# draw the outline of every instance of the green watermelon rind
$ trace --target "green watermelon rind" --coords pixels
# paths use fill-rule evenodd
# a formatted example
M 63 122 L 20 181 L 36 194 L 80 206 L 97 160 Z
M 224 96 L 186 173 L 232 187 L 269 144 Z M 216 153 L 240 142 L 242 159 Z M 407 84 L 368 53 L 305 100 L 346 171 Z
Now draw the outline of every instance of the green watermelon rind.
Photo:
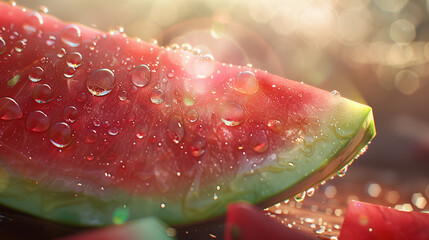
M 320 119 L 320 127 L 317 138 L 305 139 L 293 149 L 286 149 L 277 153 L 274 161 L 256 171 L 239 173 L 230 183 L 225 183 L 220 189 L 216 189 L 217 184 L 198 191 L 185 193 L 181 196 L 161 196 L 157 197 L 139 196 L 118 189 L 109 197 L 102 199 L 98 197 L 81 194 L 75 197 L 73 192 L 52 192 L 40 186 L 35 188 L 33 183 L 30 188 L 29 180 L 11 171 L 4 163 L 9 161 L 0 161 L 0 204 L 4 205 L 28 214 L 71 225 L 82 226 L 101 226 L 115 223 L 116 214 L 126 212 L 124 221 L 149 216 L 155 216 L 168 224 L 173 226 L 196 223 L 223 215 L 226 211 L 227 203 L 244 200 L 265 207 L 293 196 L 329 178 L 356 158 L 372 139 L 375 135 L 375 127 L 372 111 L 370 107 L 339 97 L 334 97 L 328 108 Z M 293 167 L 288 163 L 293 161 Z

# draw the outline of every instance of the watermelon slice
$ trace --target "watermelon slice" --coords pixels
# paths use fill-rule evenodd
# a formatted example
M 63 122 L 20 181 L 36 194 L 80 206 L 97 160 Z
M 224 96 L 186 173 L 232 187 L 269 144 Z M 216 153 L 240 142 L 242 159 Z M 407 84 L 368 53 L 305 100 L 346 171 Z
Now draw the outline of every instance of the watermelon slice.
M 429 238 L 429 214 L 414 211 L 412 212 L 407 212 L 394 209 L 391 208 L 358 201 L 351 201 L 348 206 L 344 221 L 339 238 L 341 240 L 352 240 L 356 239 L 363 240 L 382 240 L 386 239 L 393 240 L 404 240 L 408 239 L 419 240 L 425 240 Z
M 216 63 L 211 55 L 201 55 L 171 47 L 162 47 L 129 38 L 119 30 L 106 33 L 80 25 L 65 23 L 50 16 L 0 2 L 0 203 L 26 213 L 55 221 L 76 225 L 101 226 L 153 215 L 170 225 L 190 224 L 224 215 L 228 203 L 244 200 L 264 207 L 302 192 L 335 174 L 361 154 L 375 134 L 374 122 L 371 108 L 319 89 L 273 75 L 257 69 Z
M 225 240 L 254 240 L 267 239 L 286 240 L 290 239 L 297 240 L 306 240 L 317 239 L 317 237 L 309 235 L 296 229 L 289 228 L 280 222 L 265 215 L 263 211 L 248 203 L 244 202 L 239 202 L 228 205 L 227 212 L 225 232 Z

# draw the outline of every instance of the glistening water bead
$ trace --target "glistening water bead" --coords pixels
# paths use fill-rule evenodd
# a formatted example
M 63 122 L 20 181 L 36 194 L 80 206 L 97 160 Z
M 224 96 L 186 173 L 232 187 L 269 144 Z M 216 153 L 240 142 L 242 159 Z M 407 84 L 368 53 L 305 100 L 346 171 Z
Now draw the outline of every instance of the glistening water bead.
M 0 55 L 4 53 L 6 50 L 6 43 L 2 37 L 0 37 Z
M 236 103 L 232 102 L 227 102 L 223 107 L 221 114 L 221 119 L 224 123 L 225 125 L 230 126 L 236 126 L 240 124 L 244 121 L 244 111 L 240 105 Z
M 150 70 L 148 66 L 143 64 L 134 68 L 130 73 L 131 80 L 135 86 L 139 87 L 143 87 L 149 84 L 150 80 Z
M 42 16 L 38 13 L 36 12 L 32 12 L 24 18 L 22 27 L 23 27 L 24 30 L 30 33 L 34 33 L 40 30 L 43 24 L 43 20 Z
M 42 78 L 43 77 L 44 71 L 41 67 L 33 67 L 30 71 L 28 75 L 29 80 L 33 82 L 39 82 Z
M 82 41 L 81 31 L 79 27 L 76 25 L 69 25 L 65 27 L 64 28 L 61 33 L 60 38 L 62 42 L 71 47 L 76 47 L 80 45 Z
M 67 123 L 63 122 L 58 122 L 51 128 L 49 134 L 50 140 L 53 145 L 58 148 L 64 148 L 70 145 L 72 141 L 72 131 L 70 127 Z
M 235 90 L 243 94 L 251 95 L 256 93 L 258 91 L 259 87 L 259 83 L 255 76 L 252 72 L 248 71 L 244 71 L 246 72 L 241 72 L 235 77 L 233 85 L 234 85 Z
M 41 84 L 34 87 L 32 93 L 34 100 L 38 103 L 46 103 L 52 100 L 53 96 L 53 92 L 51 87 L 47 84 Z
M 32 112 L 27 116 L 26 123 L 26 128 L 31 131 L 36 132 L 43 132 L 47 130 L 48 130 L 50 124 L 50 120 L 48 116 L 43 112 L 39 110 Z
M 22 118 L 22 111 L 20 107 L 17 102 L 13 99 L 9 97 L 2 97 L 4 98 L 0 98 L 0 119 L 5 120 L 13 120 Z
M 115 81 L 113 72 L 111 70 L 107 69 L 99 69 L 92 72 L 87 81 L 87 88 L 92 95 L 97 96 L 104 96 L 111 92 L 113 90 Z

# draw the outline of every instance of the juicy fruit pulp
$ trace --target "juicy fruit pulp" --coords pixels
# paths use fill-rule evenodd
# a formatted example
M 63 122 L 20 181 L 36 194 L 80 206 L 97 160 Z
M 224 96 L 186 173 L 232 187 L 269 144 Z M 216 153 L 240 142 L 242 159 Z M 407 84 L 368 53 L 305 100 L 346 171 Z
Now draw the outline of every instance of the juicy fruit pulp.
M 360 154 L 362 150 L 375 134 L 371 108 L 301 83 L 288 80 L 255 69 L 217 63 L 211 56 L 157 46 L 128 38 L 118 30 L 107 34 L 82 26 L 64 23 L 48 16 L 0 3 L 0 37 L 3 48 L 0 57 L 0 203 L 40 217 L 77 225 L 104 225 L 154 215 L 171 225 L 187 224 L 223 215 L 229 202 L 244 200 L 265 206 L 301 192 L 334 174 Z

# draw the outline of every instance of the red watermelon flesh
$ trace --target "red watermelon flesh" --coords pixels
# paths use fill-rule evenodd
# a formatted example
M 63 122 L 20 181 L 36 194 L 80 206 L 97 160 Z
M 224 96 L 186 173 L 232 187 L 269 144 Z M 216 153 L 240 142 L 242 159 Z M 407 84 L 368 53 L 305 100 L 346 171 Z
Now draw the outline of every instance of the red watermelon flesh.
M 217 63 L 212 57 L 170 47 L 162 47 L 130 38 L 119 31 L 105 33 L 83 26 L 62 22 L 50 16 L 0 2 L 0 203 L 33 215 L 75 225 L 104 225 L 113 223 L 118 209 L 126 209 L 128 214 L 121 221 L 154 215 L 171 225 L 189 224 L 224 214 L 227 203 L 242 200 L 265 206 L 303 191 L 334 174 L 359 155 L 375 134 L 371 108 L 319 89 L 251 68 Z
M 419 240 L 424 240 L 429 238 L 429 214 L 414 211 L 408 212 L 398 210 L 383 206 L 357 201 L 351 201 L 348 206 L 344 221 L 339 238 L 341 240 L 352 240 L 356 239 L 363 240 L 388 240 L 404 240 L 408 239 Z

